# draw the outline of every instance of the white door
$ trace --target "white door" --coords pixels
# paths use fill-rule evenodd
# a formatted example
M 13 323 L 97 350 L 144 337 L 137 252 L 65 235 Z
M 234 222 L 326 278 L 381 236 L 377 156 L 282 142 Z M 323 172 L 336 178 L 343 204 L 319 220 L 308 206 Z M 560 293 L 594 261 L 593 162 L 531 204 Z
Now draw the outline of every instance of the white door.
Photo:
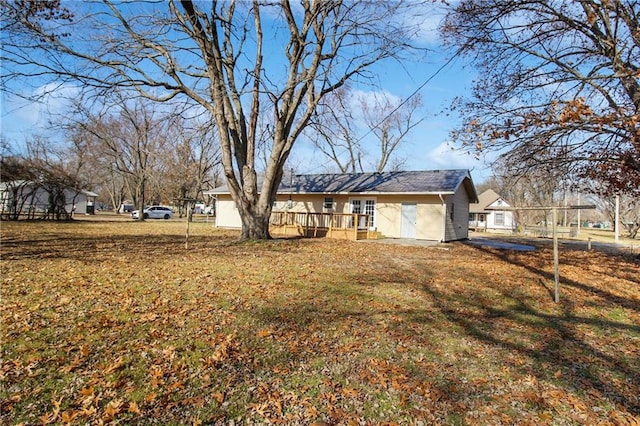
M 368 215 L 368 221 L 369 222 L 365 221 L 365 217 L 361 217 L 358 226 L 359 229 L 366 229 L 375 230 L 375 221 L 376 199 L 351 199 L 351 213 L 366 214 Z
M 401 208 L 401 238 L 416 238 L 417 205 L 414 203 L 402 203 Z

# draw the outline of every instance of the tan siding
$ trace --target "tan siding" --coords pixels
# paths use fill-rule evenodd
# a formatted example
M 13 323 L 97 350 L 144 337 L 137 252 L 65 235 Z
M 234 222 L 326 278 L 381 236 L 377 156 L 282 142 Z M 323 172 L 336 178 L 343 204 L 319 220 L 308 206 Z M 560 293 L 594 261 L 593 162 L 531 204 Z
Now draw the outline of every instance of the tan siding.
M 217 195 L 216 208 L 216 227 L 231 228 L 242 228 L 242 223 L 239 214 L 234 202 L 229 195 L 223 194 Z
M 416 239 L 442 240 L 442 209 L 439 197 L 435 196 L 382 195 L 377 196 L 377 230 L 385 236 L 392 238 L 401 238 L 401 215 L 402 203 L 415 203 L 417 207 Z
M 318 213 L 323 211 L 324 196 L 301 194 L 294 194 L 291 198 L 291 205 L 289 206 L 289 195 L 277 195 L 276 202 L 273 211 L 286 211 L 297 212 Z
M 460 185 L 455 194 L 447 197 L 446 232 L 445 241 L 451 241 L 464 239 L 468 238 L 468 230 L 469 202 L 468 195 L 463 185 Z M 451 217 L 451 211 L 453 205 L 453 220 Z
M 468 238 L 468 196 L 462 184 L 456 194 L 445 198 L 447 214 L 443 216 L 443 205 L 439 196 L 384 195 L 378 194 L 369 196 L 365 195 L 334 195 L 334 213 L 350 213 L 350 198 L 371 199 L 376 199 L 376 230 L 386 237 L 395 238 L 401 238 L 401 213 L 402 203 L 415 203 L 417 207 L 416 239 L 442 241 L 444 236 L 446 241 Z M 289 194 L 278 195 L 273 210 L 315 213 L 323 212 L 324 195 L 302 194 L 294 194 L 291 198 L 291 206 L 289 207 Z M 241 228 L 241 223 L 238 212 L 229 195 L 218 195 L 216 226 Z M 448 213 L 452 202 L 455 206 L 454 210 L 455 218 L 451 220 Z M 446 235 L 443 231 L 443 225 L 446 216 Z
M 434 199 L 430 199 L 428 203 L 424 203 L 418 206 L 417 240 L 418 239 L 441 241 L 443 237 L 442 227 L 443 225 L 443 207 L 439 198 L 437 197 Z
M 393 238 L 400 237 L 401 229 L 401 222 L 400 218 L 401 214 L 401 203 L 391 197 L 379 196 L 377 204 L 377 230 L 384 236 Z

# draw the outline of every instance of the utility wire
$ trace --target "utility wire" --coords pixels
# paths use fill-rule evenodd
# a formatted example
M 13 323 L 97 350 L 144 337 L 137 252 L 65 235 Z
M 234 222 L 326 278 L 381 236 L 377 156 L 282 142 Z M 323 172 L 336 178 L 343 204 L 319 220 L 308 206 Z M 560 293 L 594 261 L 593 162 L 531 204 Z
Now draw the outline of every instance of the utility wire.
M 395 108 L 390 112 L 368 131 L 354 142 L 354 144 L 359 143 L 381 125 L 412 98 L 418 94 L 430 81 L 438 75 L 458 57 L 466 47 L 466 44 L 461 47 L 442 65 L 421 84 L 404 100 Z M 311 172 L 327 165 L 333 161 L 328 159 L 327 161 L 309 170 Z M 339 155 L 341 155 L 347 152 L 347 150 L 343 150 Z

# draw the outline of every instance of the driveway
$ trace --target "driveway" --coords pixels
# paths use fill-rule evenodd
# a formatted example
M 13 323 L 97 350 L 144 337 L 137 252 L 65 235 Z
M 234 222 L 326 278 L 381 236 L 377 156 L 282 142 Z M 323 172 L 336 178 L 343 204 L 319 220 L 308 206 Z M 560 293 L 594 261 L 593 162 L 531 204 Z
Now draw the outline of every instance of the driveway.
M 482 247 L 492 248 L 504 250 L 525 251 L 532 251 L 536 250 L 536 247 L 532 245 L 510 242 L 492 238 L 473 238 L 463 242 L 470 245 Z
M 422 240 L 403 238 L 383 238 L 381 239 L 374 239 L 356 240 L 360 242 L 386 244 L 409 246 L 434 247 L 442 246 L 446 248 L 446 244 L 443 244 L 437 241 L 427 240 Z
M 458 241 L 458 243 L 466 244 L 478 247 L 492 248 L 502 250 L 527 251 L 534 251 L 539 247 L 548 245 L 552 245 L 552 238 L 535 238 L 514 236 L 495 234 L 482 234 L 482 235 L 471 233 L 469 240 Z M 373 240 L 358 240 L 358 242 L 399 245 L 406 246 L 427 247 L 449 249 L 451 243 L 441 243 L 437 241 L 400 238 L 384 238 Z M 591 249 L 609 253 L 624 253 L 635 254 L 640 252 L 640 242 L 636 245 L 607 243 L 601 242 L 591 242 Z M 569 240 L 559 239 L 559 245 L 578 250 L 588 250 L 588 242 L 579 240 Z M 640 253 L 636 256 L 640 259 Z

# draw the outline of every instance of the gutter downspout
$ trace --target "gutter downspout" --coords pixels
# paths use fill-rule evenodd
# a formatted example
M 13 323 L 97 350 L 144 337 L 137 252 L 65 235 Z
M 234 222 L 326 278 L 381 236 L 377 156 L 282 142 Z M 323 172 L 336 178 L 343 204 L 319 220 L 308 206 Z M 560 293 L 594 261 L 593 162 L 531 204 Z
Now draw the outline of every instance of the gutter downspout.
M 442 237 L 440 242 L 445 242 L 446 236 L 446 204 L 442 194 L 439 193 L 438 196 L 440 198 L 442 205 Z

